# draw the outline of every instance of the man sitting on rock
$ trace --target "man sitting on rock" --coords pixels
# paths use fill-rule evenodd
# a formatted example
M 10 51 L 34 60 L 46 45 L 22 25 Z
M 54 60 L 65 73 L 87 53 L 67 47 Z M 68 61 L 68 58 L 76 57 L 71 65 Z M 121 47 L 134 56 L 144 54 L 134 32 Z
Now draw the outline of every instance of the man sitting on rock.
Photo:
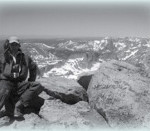
M 38 101 L 38 96 L 43 90 L 43 86 L 39 83 L 35 82 L 36 76 L 36 68 L 37 66 L 30 57 L 23 53 L 19 46 L 21 46 L 19 41 L 17 37 L 10 37 L 9 39 L 5 41 L 4 46 L 4 52 L 1 56 L 0 67 L 0 111 L 4 104 L 6 109 L 0 112 L 0 117 L 7 116 L 21 117 L 23 116 L 22 112 L 24 108 L 31 106 L 37 108 L 37 111 L 39 111 L 42 104 L 41 100 L 40 103 Z M 29 72 L 29 76 L 28 80 L 26 80 L 28 75 L 28 71 Z

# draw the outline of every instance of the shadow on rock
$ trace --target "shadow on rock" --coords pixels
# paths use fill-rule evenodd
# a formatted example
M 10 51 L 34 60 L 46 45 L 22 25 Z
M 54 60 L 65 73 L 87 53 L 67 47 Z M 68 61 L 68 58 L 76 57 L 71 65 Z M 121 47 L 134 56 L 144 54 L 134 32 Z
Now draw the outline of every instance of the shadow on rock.
M 34 114 L 39 114 L 39 112 L 44 103 L 44 99 L 38 96 L 37 98 L 36 96 L 35 100 L 34 98 L 30 104 L 31 106 L 25 108 L 23 113 L 25 114 L 36 113 Z
M 90 82 L 92 78 L 93 75 L 83 75 L 85 76 L 81 76 L 77 81 L 85 90 L 87 90 Z

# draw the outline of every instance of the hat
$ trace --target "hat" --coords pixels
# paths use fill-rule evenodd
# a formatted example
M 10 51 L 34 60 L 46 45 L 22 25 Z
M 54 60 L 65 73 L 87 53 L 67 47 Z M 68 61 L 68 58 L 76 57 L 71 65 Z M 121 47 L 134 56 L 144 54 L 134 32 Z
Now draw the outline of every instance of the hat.
M 16 43 L 20 45 L 19 39 L 17 37 L 13 36 L 8 39 L 10 44 L 12 43 Z

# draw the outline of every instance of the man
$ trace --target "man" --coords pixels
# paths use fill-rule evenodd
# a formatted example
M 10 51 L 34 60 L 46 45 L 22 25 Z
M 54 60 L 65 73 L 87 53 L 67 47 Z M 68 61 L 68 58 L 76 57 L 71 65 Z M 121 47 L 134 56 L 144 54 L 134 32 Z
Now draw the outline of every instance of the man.
M 30 106 L 32 106 L 34 100 L 38 98 L 38 95 L 42 92 L 44 87 L 39 83 L 35 82 L 36 78 L 37 66 L 30 57 L 23 53 L 21 49 L 20 48 L 21 46 L 19 41 L 17 37 L 10 37 L 9 39 L 5 41 L 4 46 L 4 52 L 2 56 L 1 55 L 0 70 L 0 110 L 5 104 L 5 110 L 0 113 L 0 116 L 8 116 L 21 117 L 23 116 L 22 112 L 23 108 Z M 26 80 L 28 75 L 28 71 L 29 72 L 29 76 L 28 80 Z

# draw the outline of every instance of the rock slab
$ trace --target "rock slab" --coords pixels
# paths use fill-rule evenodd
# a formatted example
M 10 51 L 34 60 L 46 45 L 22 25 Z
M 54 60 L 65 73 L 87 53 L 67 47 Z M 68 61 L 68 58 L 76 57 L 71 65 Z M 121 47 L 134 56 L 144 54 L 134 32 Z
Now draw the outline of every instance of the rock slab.
M 88 101 L 88 97 L 85 89 L 74 80 L 66 79 L 68 78 L 56 77 L 52 77 L 48 78 L 45 78 L 37 80 L 45 87 L 45 91 L 48 92 L 46 93 L 53 97 L 59 99 L 65 103 L 70 104 L 74 104 L 80 101 Z

